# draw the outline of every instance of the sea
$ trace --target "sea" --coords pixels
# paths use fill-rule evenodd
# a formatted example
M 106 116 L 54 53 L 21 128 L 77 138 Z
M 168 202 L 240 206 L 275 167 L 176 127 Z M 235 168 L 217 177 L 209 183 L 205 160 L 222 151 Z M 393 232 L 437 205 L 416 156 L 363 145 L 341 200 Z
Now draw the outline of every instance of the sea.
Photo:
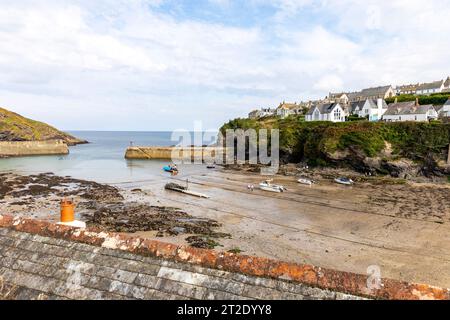
M 112 184 L 123 183 L 137 183 L 165 177 L 167 174 L 161 168 L 168 164 L 170 160 L 128 160 L 124 158 L 127 147 L 131 145 L 138 146 L 175 146 L 179 141 L 172 140 L 172 132 L 141 132 L 107 131 L 68 131 L 75 137 L 89 141 L 89 143 L 70 147 L 70 154 L 62 156 L 41 156 L 19 157 L 0 159 L 0 171 L 10 171 L 23 174 L 53 173 L 60 176 L 69 176 L 74 178 Z M 200 170 L 204 170 L 204 166 L 191 164 L 178 166 L 185 173 L 196 173 Z

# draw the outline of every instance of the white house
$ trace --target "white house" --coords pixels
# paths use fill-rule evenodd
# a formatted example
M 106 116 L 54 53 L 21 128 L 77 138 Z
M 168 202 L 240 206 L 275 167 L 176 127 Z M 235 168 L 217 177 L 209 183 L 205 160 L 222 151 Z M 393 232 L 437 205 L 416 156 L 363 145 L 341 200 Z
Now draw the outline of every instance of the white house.
M 409 121 L 429 121 L 435 119 L 437 119 L 438 115 L 436 111 L 432 105 L 419 105 L 417 99 L 416 101 L 395 103 L 389 104 L 387 111 L 384 114 L 382 118 L 383 120 L 388 122 Z
M 249 113 L 248 116 L 249 119 L 256 119 L 264 117 L 271 116 L 275 115 L 276 111 L 275 109 L 267 108 L 262 108 L 259 110 L 254 110 Z
M 381 120 L 383 115 L 384 115 L 388 108 L 388 107 L 384 99 L 376 99 L 378 100 L 370 99 L 366 99 L 361 109 L 358 113 L 359 117 L 364 117 L 368 118 L 369 121 L 377 121 Z
M 322 121 L 341 122 L 345 122 L 345 115 L 343 109 L 339 103 L 329 103 L 325 104 L 322 104 L 314 106 L 308 111 L 305 117 L 305 121 Z
M 362 110 L 363 106 L 364 106 L 365 102 L 364 100 L 358 100 L 360 101 L 355 101 L 350 103 L 349 106 L 349 114 L 352 115 L 359 115 Z
M 290 115 L 296 114 L 298 113 L 299 105 L 296 104 L 298 103 L 286 103 L 284 102 L 280 104 L 276 110 L 276 115 L 282 118 L 284 118 Z
M 442 117 L 450 117 L 450 97 L 438 112 L 439 116 Z
M 438 81 L 437 81 L 429 83 L 424 83 L 419 85 L 416 90 L 416 94 L 419 95 L 428 95 L 434 93 L 438 93 L 442 92 L 445 88 L 444 83 L 446 83 L 442 80 Z

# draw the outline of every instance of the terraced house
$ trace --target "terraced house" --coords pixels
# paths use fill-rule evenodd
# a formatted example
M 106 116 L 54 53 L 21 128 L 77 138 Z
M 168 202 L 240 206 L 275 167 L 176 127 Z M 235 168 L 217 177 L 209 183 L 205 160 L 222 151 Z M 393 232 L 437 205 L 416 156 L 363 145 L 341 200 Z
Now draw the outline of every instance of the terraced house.
M 396 94 L 392 86 L 390 85 L 388 86 L 382 86 L 364 89 L 359 92 L 348 93 L 347 95 L 349 99 L 349 102 L 353 102 L 358 101 L 369 99 L 385 99 L 390 98 L 395 96 Z
M 400 102 L 389 104 L 388 108 L 382 118 L 383 120 L 388 122 L 407 121 L 416 121 L 423 122 L 433 120 L 438 118 L 438 114 L 433 105 L 419 105 L 417 98 L 416 101 Z
M 435 93 L 439 93 L 443 91 L 445 88 L 444 83 L 446 83 L 442 80 L 438 81 L 437 81 L 429 83 L 425 83 L 421 84 L 417 87 L 416 94 L 419 95 L 427 95 Z

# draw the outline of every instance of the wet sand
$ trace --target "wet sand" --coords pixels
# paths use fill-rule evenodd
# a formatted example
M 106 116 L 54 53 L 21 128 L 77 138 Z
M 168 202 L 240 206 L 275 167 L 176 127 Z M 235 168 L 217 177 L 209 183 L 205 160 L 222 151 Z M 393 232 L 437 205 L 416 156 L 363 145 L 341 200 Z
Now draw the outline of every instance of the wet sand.
M 221 239 L 222 250 L 238 249 L 247 254 L 261 256 L 366 274 L 368 266 L 375 265 L 380 267 L 382 276 L 386 277 L 450 287 L 450 185 L 413 183 L 395 184 L 359 183 L 351 187 L 337 185 L 328 180 L 319 180 L 319 184 L 309 187 L 298 184 L 295 177 L 277 176 L 274 181 L 287 187 L 287 192 L 279 194 L 266 192 L 256 189 L 252 192 L 246 189 L 249 183 L 257 185 L 263 178 L 255 173 L 214 170 L 189 177 L 190 189 L 210 195 L 211 199 L 201 199 L 163 190 L 165 181 L 154 181 L 143 183 L 142 189 L 156 198 L 161 205 L 175 205 L 195 216 L 211 218 L 223 224 L 221 231 L 232 234 L 232 239 Z M 187 177 L 179 176 L 169 179 L 181 183 Z M 179 243 L 176 237 L 165 239 Z
M 298 184 L 294 176 L 276 176 L 274 182 L 287 187 L 287 192 L 279 194 L 266 192 L 256 189 L 252 192 L 246 189 L 249 183 L 256 185 L 265 178 L 256 173 L 205 169 L 188 176 L 181 175 L 134 183 L 116 184 L 126 201 L 134 201 L 151 205 L 177 207 L 195 217 L 214 219 L 222 225 L 217 231 L 231 234 L 231 238 L 220 238 L 218 250 L 234 250 L 249 254 L 361 273 L 365 274 L 370 265 L 380 266 L 382 276 L 397 279 L 450 287 L 450 185 L 418 183 L 394 184 L 360 182 L 351 187 L 336 185 L 328 179 L 318 179 L 318 184 L 311 187 Z M 209 195 L 211 199 L 203 199 L 164 190 L 164 185 L 168 182 L 184 183 L 189 178 L 191 190 Z M 57 208 L 55 204 L 50 211 L 38 206 L 29 212 L 34 216 L 43 217 L 46 213 L 48 219 L 57 219 Z M 10 206 L 11 200 L 0 200 L 0 211 L 19 214 L 20 206 Z M 166 235 L 160 240 L 186 244 L 185 235 Z M 136 233 L 144 236 L 155 238 L 157 231 Z

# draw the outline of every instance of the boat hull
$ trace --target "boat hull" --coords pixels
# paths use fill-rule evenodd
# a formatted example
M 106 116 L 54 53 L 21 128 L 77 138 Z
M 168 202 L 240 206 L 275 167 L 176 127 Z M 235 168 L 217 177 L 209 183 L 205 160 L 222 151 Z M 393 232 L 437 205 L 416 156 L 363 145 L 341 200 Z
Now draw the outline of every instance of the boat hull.
M 298 183 L 305 185 L 309 185 L 310 186 L 312 185 L 312 181 L 304 179 L 300 179 L 299 178 Z
M 265 191 L 279 193 L 284 192 L 284 188 L 282 186 L 274 185 L 269 185 L 262 183 L 258 185 L 260 189 Z

